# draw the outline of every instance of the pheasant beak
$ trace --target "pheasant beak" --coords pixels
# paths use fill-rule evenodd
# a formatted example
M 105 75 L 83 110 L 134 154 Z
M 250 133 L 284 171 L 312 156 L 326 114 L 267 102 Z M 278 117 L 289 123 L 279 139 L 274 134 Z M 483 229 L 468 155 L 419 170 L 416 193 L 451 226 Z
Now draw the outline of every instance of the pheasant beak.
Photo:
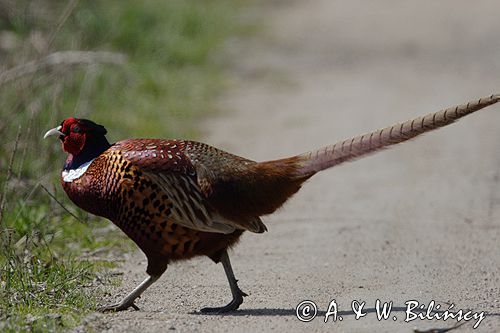
M 62 128 L 62 126 L 58 126 L 58 127 L 51 129 L 45 133 L 44 138 L 45 139 L 50 136 L 65 136 L 65 134 L 60 131 Z

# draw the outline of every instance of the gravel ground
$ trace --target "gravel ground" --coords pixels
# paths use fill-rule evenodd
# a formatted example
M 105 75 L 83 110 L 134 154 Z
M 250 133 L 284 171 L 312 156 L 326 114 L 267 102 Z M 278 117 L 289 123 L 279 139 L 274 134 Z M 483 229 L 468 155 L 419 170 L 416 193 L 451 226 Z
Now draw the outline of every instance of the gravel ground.
M 476 332 L 492 332 L 500 328 L 500 106 L 492 106 L 451 126 L 389 150 L 317 175 L 279 212 L 264 219 L 270 232 L 258 235 L 247 233 L 230 256 L 242 290 L 250 294 L 237 312 L 225 315 L 203 315 L 196 311 L 205 306 L 225 305 L 231 298 L 222 267 L 202 258 L 172 265 L 160 280 L 149 289 L 137 303 L 141 310 L 89 317 L 98 331 L 121 332 L 201 331 L 206 332 L 330 331 L 343 332 L 405 332 L 453 327 L 457 320 L 417 320 L 405 322 L 406 301 L 414 300 L 427 306 L 434 299 L 445 311 L 452 302 L 455 310 L 486 312 Z M 260 1 L 247 13 L 262 20 L 263 32 L 257 39 L 235 40 L 228 44 L 228 69 L 235 85 L 221 98 L 220 107 L 228 112 L 206 121 L 204 141 L 237 154 L 257 160 L 275 159 L 307 151 L 361 133 L 500 91 L 500 5 L 498 1 L 349 1 L 316 0 L 312 1 Z M 129 254 L 123 268 L 124 282 L 106 302 L 121 298 L 145 277 L 146 261 L 141 253 Z M 309 323 L 298 321 L 294 308 L 303 300 L 313 300 L 318 306 L 318 317 Z M 388 320 L 377 321 L 375 303 L 378 298 L 383 302 L 393 301 L 393 312 Z M 336 300 L 342 321 L 324 323 L 324 315 L 332 298 Z M 365 303 L 366 316 L 356 320 L 350 304 L 355 300 Z M 459 332 L 473 331 L 474 319 L 455 329 Z

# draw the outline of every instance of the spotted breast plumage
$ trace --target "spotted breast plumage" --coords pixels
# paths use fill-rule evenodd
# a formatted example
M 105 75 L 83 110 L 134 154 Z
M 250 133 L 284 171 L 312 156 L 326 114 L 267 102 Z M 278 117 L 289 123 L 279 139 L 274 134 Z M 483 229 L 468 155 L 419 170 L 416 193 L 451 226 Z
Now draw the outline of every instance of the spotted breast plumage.
M 69 154 L 61 176 L 61 184 L 71 200 L 81 208 L 93 214 L 109 219 L 134 241 L 148 258 L 147 278 L 120 302 L 100 309 L 117 311 L 135 307 L 134 301 L 163 274 L 170 262 L 205 255 L 217 263 L 222 262 L 234 299 L 225 307 L 205 308 L 201 310 L 222 312 L 236 310 L 241 304 L 245 295 L 238 286 L 231 267 L 227 250 L 237 242 L 244 231 L 261 233 L 267 230 L 260 217 L 274 212 L 299 190 L 303 183 L 317 172 L 410 139 L 425 132 L 447 125 L 462 117 L 499 101 L 500 95 L 494 95 L 481 99 L 351 138 L 315 151 L 287 158 L 263 162 L 256 162 L 234 155 L 200 142 L 180 140 L 146 139 L 130 139 L 111 144 L 106 139 L 106 128 L 89 120 L 72 118 L 65 119 L 58 127 L 48 131 L 45 136 L 58 136 L 61 141 L 63 150 Z

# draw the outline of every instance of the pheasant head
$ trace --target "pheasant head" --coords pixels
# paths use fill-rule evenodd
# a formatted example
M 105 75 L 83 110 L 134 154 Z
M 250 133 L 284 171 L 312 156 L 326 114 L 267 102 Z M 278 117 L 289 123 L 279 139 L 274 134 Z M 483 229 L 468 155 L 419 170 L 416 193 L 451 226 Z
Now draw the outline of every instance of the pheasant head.
M 70 159 L 68 161 L 75 167 L 96 157 L 101 153 L 110 147 L 110 145 L 105 136 L 107 131 L 103 126 L 86 119 L 79 119 L 71 117 L 62 121 L 61 125 L 46 132 L 44 138 L 51 136 L 58 136 L 61 142 L 62 149 L 70 155 Z
M 61 125 L 46 132 L 44 138 L 51 136 L 58 136 L 61 141 L 62 149 L 66 152 L 75 156 L 78 156 L 86 147 L 87 143 L 91 144 L 93 142 L 98 141 L 104 137 L 107 131 L 102 125 L 99 125 L 89 120 L 71 117 L 64 120 Z

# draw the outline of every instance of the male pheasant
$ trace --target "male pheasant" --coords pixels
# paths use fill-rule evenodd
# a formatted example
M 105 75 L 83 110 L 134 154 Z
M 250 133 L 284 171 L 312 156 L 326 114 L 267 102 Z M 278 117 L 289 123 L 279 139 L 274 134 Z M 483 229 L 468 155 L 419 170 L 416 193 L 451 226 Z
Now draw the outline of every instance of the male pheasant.
M 274 212 L 299 190 L 302 184 L 317 172 L 404 141 L 426 132 L 449 124 L 462 117 L 499 101 L 500 94 L 497 94 L 342 141 L 319 150 L 287 158 L 259 163 L 233 155 L 205 144 L 193 141 L 152 139 L 130 139 L 111 144 L 106 140 L 106 128 L 89 120 L 72 118 L 65 119 L 61 125 L 46 132 L 45 137 L 54 135 L 59 137 L 63 150 L 69 154 L 62 172 L 61 184 L 69 197 L 77 206 L 91 213 L 111 220 L 131 238 L 147 256 L 148 264 L 146 272 L 149 276 L 119 303 L 104 307 L 100 310 L 120 311 L 131 307 L 136 308 L 134 300 L 162 275 L 170 262 L 205 255 L 216 263 L 222 262 L 234 299 L 224 307 L 202 309 L 203 312 L 224 312 L 238 309 L 246 295 L 239 288 L 232 270 L 227 250 L 236 243 L 245 230 L 261 233 L 267 230 L 260 217 Z

